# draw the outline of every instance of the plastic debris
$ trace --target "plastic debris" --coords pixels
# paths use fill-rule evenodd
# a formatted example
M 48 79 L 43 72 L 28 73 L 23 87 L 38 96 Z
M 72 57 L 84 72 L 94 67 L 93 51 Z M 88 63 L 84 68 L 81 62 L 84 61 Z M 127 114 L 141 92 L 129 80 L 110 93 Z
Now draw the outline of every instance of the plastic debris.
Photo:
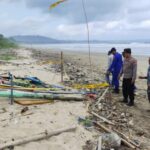
M 93 123 L 90 119 L 82 117 L 79 117 L 78 120 L 79 124 L 81 124 L 86 127 L 89 128 L 87 127 L 92 127 L 93 125 Z
M 105 149 L 106 147 L 106 149 L 109 148 L 107 149 L 115 148 L 119 148 L 121 145 L 121 138 L 115 133 L 112 133 L 108 134 L 103 134 L 102 137 L 102 143 Z

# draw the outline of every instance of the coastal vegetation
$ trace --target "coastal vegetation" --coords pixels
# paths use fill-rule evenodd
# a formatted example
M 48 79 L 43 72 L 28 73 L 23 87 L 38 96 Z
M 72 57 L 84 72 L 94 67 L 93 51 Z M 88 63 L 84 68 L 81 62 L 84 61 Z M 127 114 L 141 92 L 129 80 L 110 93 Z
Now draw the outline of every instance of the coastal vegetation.
M 4 49 L 13 48 L 17 48 L 17 45 L 13 40 L 6 38 L 1 34 L 0 35 L 0 49 Z

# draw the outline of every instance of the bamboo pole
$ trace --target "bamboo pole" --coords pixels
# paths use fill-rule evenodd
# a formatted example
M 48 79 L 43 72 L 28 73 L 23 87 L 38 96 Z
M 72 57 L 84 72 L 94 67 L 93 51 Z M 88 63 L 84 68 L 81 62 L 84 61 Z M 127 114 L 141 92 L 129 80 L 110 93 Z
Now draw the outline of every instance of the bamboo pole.
M 100 136 L 98 140 L 98 145 L 97 150 L 102 150 L 102 136 Z
M 91 112 L 92 115 L 98 118 L 111 125 L 116 125 L 114 123 L 107 119 L 99 115 L 94 112 Z
M 136 145 L 135 147 L 132 143 L 130 143 L 126 140 L 123 138 L 121 138 L 121 140 L 122 144 L 123 144 L 132 149 L 136 149 Z M 94 123 L 103 130 L 108 133 L 112 133 L 114 131 L 112 131 L 106 127 L 96 122 Z
M 140 145 L 135 143 L 136 142 L 131 141 L 126 135 L 115 129 L 112 130 L 114 131 L 118 134 L 124 139 L 130 143 L 137 147 L 140 147 Z
M 95 105 L 95 106 L 98 105 L 105 96 L 109 89 L 109 88 L 110 87 L 106 88 L 104 92 L 100 98 L 98 100 Z
M 0 150 L 5 149 L 11 147 L 17 146 L 29 143 L 35 141 L 37 141 L 49 138 L 53 136 L 59 135 L 60 134 L 64 132 L 68 132 L 75 131 L 76 129 L 76 127 L 74 126 L 72 127 L 66 128 L 58 130 L 52 132 L 48 132 L 50 131 L 41 134 L 35 135 L 37 136 L 29 137 L 25 138 L 14 141 L 8 142 L 10 143 L 1 144 L 0 146 Z
M 26 92 L 15 91 L 17 90 L 13 91 L 13 98 L 24 98 L 33 99 L 52 100 L 57 100 L 72 101 L 70 100 L 79 101 L 83 101 L 84 99 L 84 95 L 80 94 L 60 94 L 46 93 L 42 93 Z M 10 97 L 11 95 L 10 96 L 10 91 L 8 90 L 6 91 L 0 91 L 0 97 Z
M 64 63 L 63 52 L 61 50 L 61 82 L 63 83 L 64 70 Z
M 14 103 L 13 90 L 13 77 L 11 73 L 9 73 L 9 74 L 11 81 L 11 93 L 10 98 L 11 102 L 10 102 L 12 106 Z

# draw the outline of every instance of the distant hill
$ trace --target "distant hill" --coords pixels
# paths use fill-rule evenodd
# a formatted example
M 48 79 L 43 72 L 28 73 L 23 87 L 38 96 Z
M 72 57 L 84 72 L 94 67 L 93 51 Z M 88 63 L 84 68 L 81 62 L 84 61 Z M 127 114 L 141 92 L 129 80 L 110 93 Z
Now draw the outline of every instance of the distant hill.
M 39 36 L 33 35 L 16 35 L 18 36 L 14 36 L 10 37 L 10 39 L 18 43 L 27 44 L 54 44 L 58 43 L 56 44 L 67 43 L 71 43 L 69 44 L 74 43 L 87 43 L 86 39 L 85 41 L 81 40 L 83 41 L 79 40 L 59 40 L 48 37 L 42 36 L 37 35 Z M 100 43 L 100 41 L 98 41 L 94 40 L 96 41 L 91 41 L 91 43 Z
M 20 35 L 16 36 L 9 37 L 18 43 L 33 44 L 44 44 L 55 43 L 59 43 L 59 40 L 57 40 L 50 38 L 42 36 L 27 35 L 23 36 Z
M 54 44 L 58 43 L 56 44 L 67 43 L 84 43 L 87 41 L 83 41 L 67 40 L 59 40 L 48 37 L 43 36 L 29 35 L 17 35 L 19 36 L 14 36 L 10 37 L 10 39 L 16 41 L 17 43 L 28 44 Z
M 54 44 L 58 43 L 56 44 L 67 43 L 69 44 L 74 43 L 87 43 L 87 41 L 85 40 L 59 40 L 48 37 L 36 35 L 16 35 L 18 36 L 13 36 L 9 38 L 13 43 L 15 41 L 16 43 L 27 44 Z M 116 44 L 122 44 L 120 43 L 124 44 L 137 43 L 150 43 L 150 40 L 148 39 L 138 40 L 138 39 L 136 40 L 104 40 L 98 41 L 100 40 L 93 40 L 89 42 L 92 43 L 101 43 Z

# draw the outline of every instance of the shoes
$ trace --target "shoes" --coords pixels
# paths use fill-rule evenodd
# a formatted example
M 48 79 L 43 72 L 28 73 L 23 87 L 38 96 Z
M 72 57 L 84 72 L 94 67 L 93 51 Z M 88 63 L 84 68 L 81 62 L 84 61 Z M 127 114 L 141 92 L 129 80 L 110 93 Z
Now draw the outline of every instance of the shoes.
M 134 106 L 134 103 L 127 103 L 127 106 L 131 106 L 130 107 Z
M 128 103 L 128 100 L 127 99 L 123 99 L 122 103 L 123 102 L 124 103 Z
M 120 93 L 119 89 L 114 89 L 112 93 L 119 94 Z

